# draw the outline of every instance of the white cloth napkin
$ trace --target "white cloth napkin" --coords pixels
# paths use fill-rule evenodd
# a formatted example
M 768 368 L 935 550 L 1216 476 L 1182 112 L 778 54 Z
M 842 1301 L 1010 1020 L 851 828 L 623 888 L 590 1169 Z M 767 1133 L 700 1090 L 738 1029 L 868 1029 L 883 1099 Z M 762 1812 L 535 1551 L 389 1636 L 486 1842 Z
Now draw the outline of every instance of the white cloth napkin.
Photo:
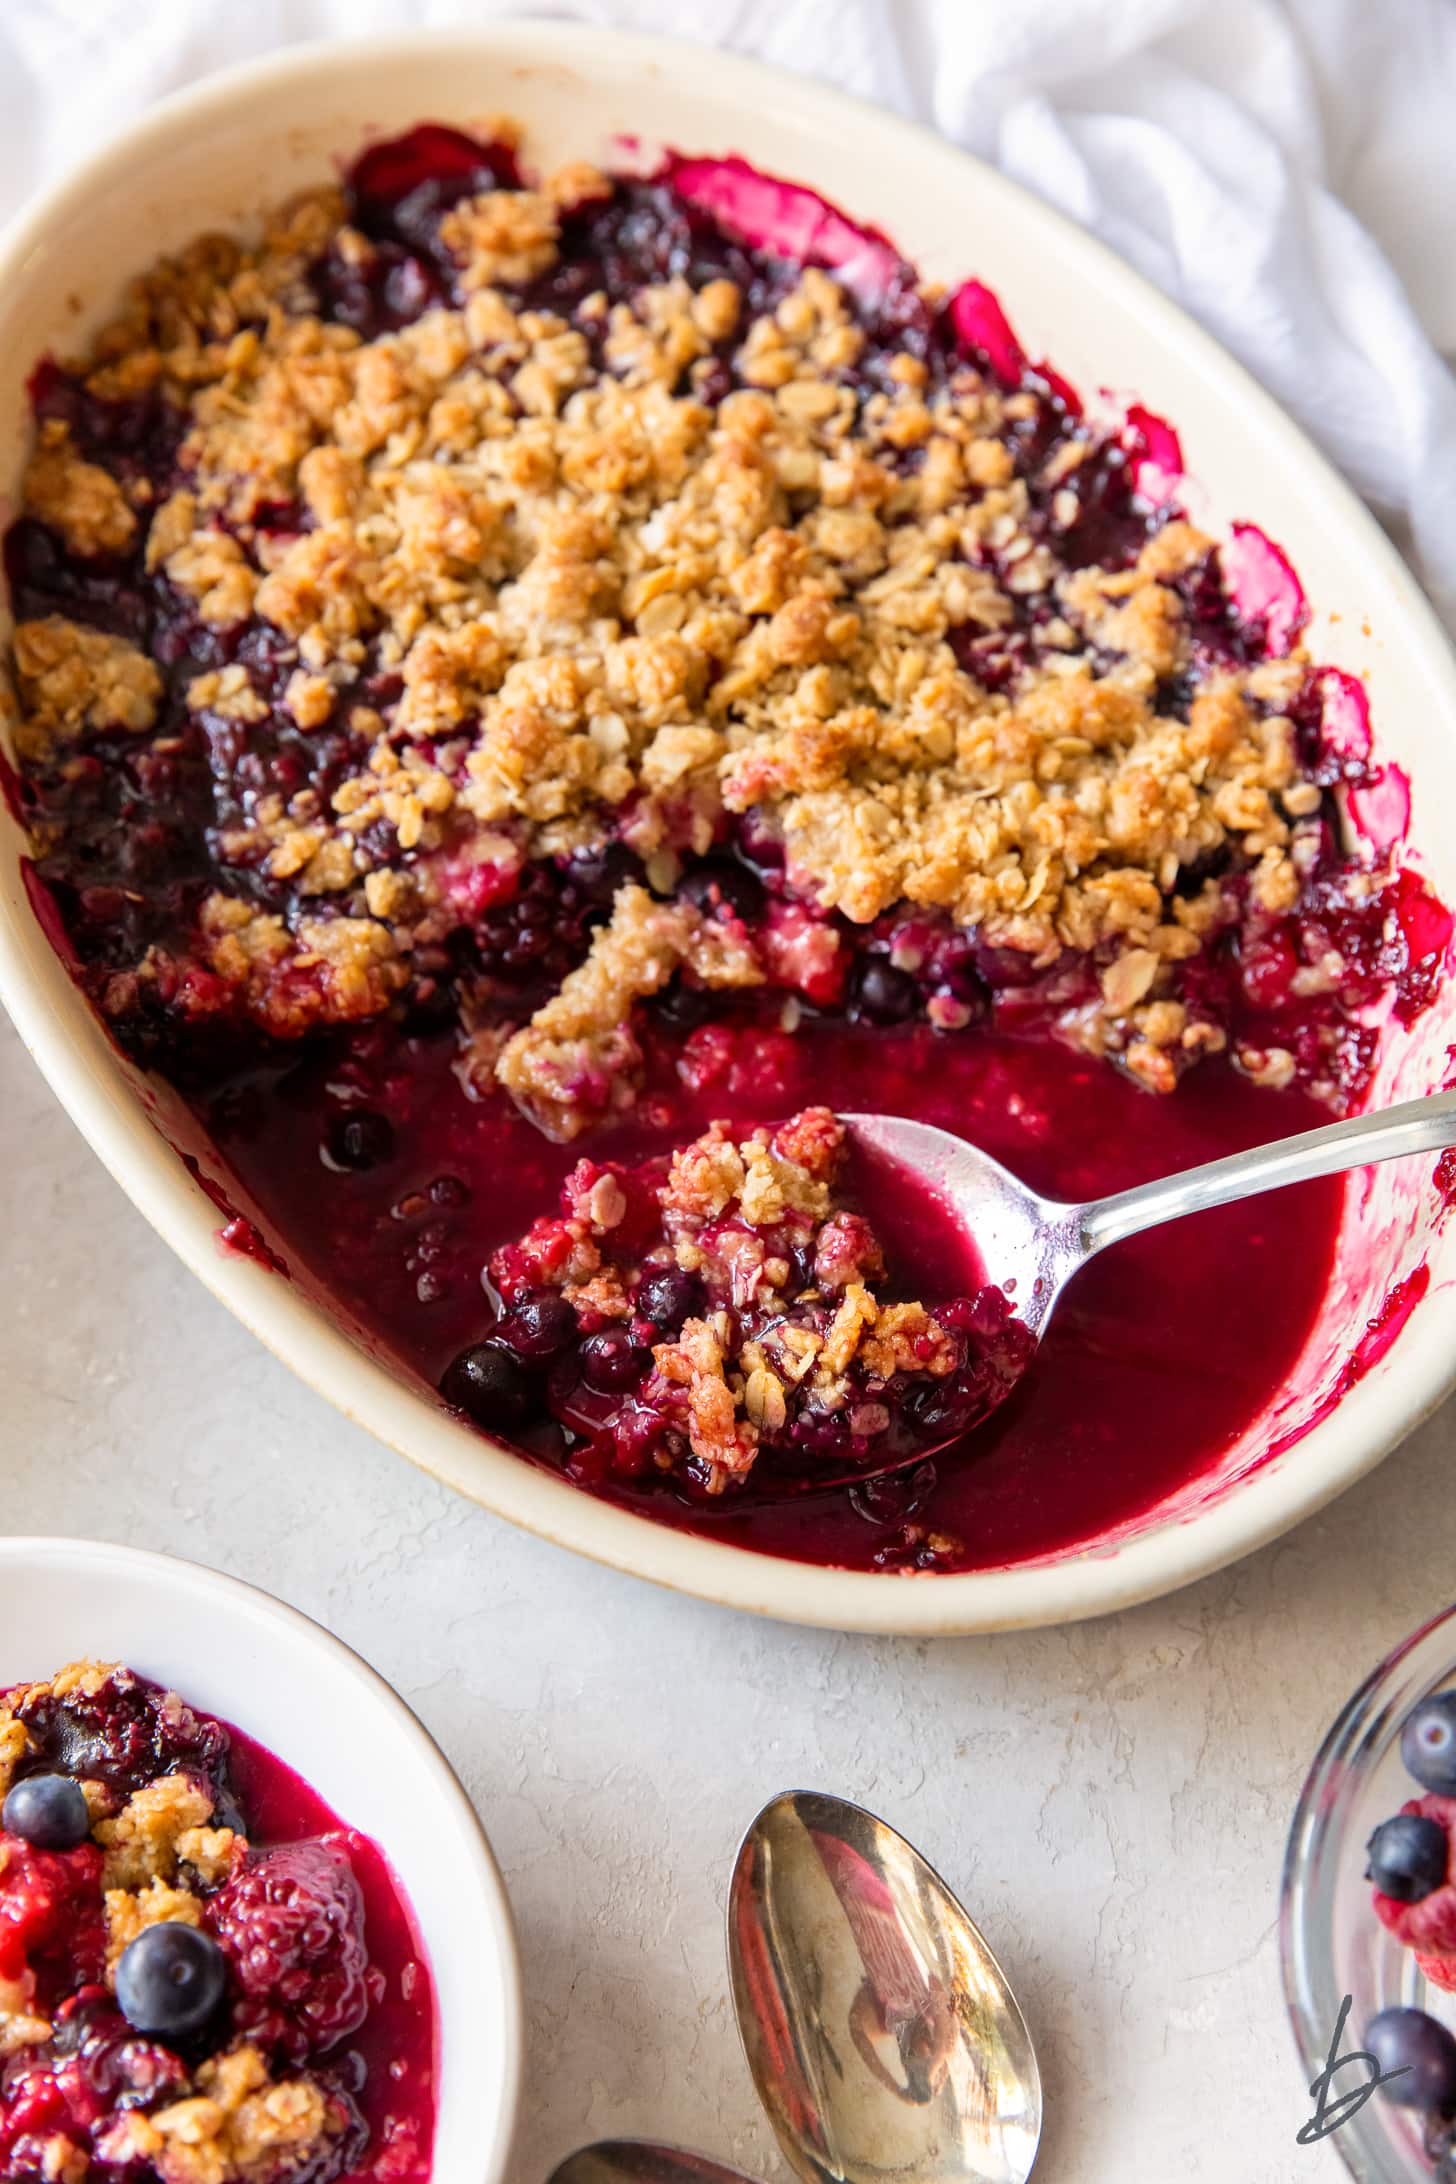
M 1456 7 L 1451 0 L 539 0 L 260 0 L 221 9 L 211 0 L 6 0 L 0 12 L 0 215 L 158 96 L 218 66 L 308 37 L 427 24 L 476 23 L 510 13 L 611 23 L 739 49 L 898 107 L 983 155 L 1096 231 L 1218 335 L 1302 421 L 1408 546 L 1431 592 L 1456 630 L 1456 380 L 1441 355 L 1456 343 Z

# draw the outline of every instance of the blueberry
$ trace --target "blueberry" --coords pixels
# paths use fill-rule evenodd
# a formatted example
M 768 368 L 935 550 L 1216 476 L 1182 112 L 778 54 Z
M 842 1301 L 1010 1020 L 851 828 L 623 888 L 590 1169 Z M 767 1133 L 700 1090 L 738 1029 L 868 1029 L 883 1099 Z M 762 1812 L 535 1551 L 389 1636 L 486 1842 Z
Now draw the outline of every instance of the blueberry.
M 5 1829 L 40 1849 L 69 1850 L 84 1841 L 90 1832 L 90 1815 L 84 1795 L 78 1783 L 65 1775 L 39 1772 L 22 1780 L 10 1790 L 0 1811 Z
M 1383 2072 L 1398 2071 L 1405 2073 L 1382 2088 L 1387 2098 L 1399 2105 L 1421 2109 L 1446 2110 L 1456 2107 L 1456 2040 L 1444 2026 L 1424 2012 L 1410 2007 L 1392 2007 L 1378 2013 L 1367 2025 L 1363 2045 L 1374 2056 Z
M 958 1375 L 953 1374 L 944 1379 L 935 1379 L 911 1388 L 904 1402 L 905 1420 L 914 1436 L 927 1442 L 945 1442 L 968 1430 L 975 1411 L 974 1399 Z
M 654 1011 L 659 1019 L 681 1030 L 692 1030 L 709 1020 L 721 1005 L 717 995 L 704 989 L 685 986 L 679 979 L 675 978 L 654 1000 Z
M 503 1315 L 495 1330 L 497 1339 L 525 1358 L 540 1359 L 554 1355 L 574 1339 L 577 1331 L 577 1316 L 573 1307 L 558 1291 L 543 1289 L 524 1298 Z
M 565 863 L 565 877 L 587 902 L 599 906 L 609 906 L 620 887 L 640 874 L 640 865 L 635 856 L 620 843 L 608 843 L 578 850 Z
M 974 946 L 967 935 L 957 934 L 946 941 L 936 953 L 936 972 L 943 986 L 956 998 L 968 1004 L 983 1006 L 986 1000 L 986 985 L 977 967 Z
M 416 977 L 408 991 L 405 1002 L 405 1027 L 410 1034 L 425 1035 L 442 1030 L 456 1021 L 457 1003 L 453 988 L 446 980 L 430 975 L 421 975 Z
M 117 1965 L 115 1985 L 118 2004 L 129 2023 L 144 2035 L 175 2040 L 198 2032 L 205 2026 L 223 2000 L 227 1979 L 227 1961 L 217 1942 L 208 1934 L 183 1923 L 167 1921 L 144 1929 L 124 1950 Z
M 1411 1712 L 1402 1729 L 1400 1746 L 1402 1760 L 1411 1775 L 1427 1790 L 1446 1795 L 1456 1795 L 1456 1693 L 1447 1692 L 1429 1698 Z
M 667 1334 L 677 1335 L 687 1319 L 700 1316 L 706 1310 L 706 1301 L 701 1282 L 697 1276 L 676 1267 L 667 1266 L 649 1269 L 642 1276 L 635 1301 L 637 1313 Z
M 712 858 L 700 862 L 684 877 L 678 889 L 678 896 L 707 915 L 717 916 L 725 911 L 745 923 L 751 922 L 761 913 L 765 891 L 760 880 L 744 865 L 729 858 Z
M 497 1344 L 486 1342 L 466 1348 L 452 1362 L 443 1377 L 440 1388 L 449 1403 L 463 1411 L 478 1424 L 489 1427 L 505 1427 L 521 1422 L 530 1406 L 530 1387 L 522 1368 L 508 1350 Z
M 362 1109 L 332 1116 L 327 1127 L 323 1156 L 326 1165 L 339 1170 L 362 1171 L 375 1167 L 389 1158 L 394 1151 L 394 1131 L 386 1117 L 372 1110 Z
M 582 1377 L 588 1386 L 600 1392 L 622 1392 L 635 1386 L 643 1376 L 649 1363 L 648 1353 L 633 1342 L 626 1329 L 609 1326 L 583 1340 L 578 1354 Z
M 208 1823 L 209 1827 L 216 1830 L 228 1830 L 239 1836 L 248 1837 L 249 1826 L 246 1818 L 237 1802 L 230 1794 L 224 1793 L 217 1805 Z
M 919 989 L 911 976 L 882 958 L 872 957 L 864 961 L 858 976 L 855 997 L 855 1013 L 878 1024 L 889 1024 L 906 1020 L 918 1012 L 920 1001 Z
M 1422 1816 L 1401 1814 L 1381 1824 L 1369 1838 L 1367 1876 L 1380 1892 L 1401 1902 L 1415 1902 L 1427 1897 L 1446 1880 L 1448 1863 L 1448 1845 L 1445 1831 L 1437 1821 Z
M 975 947 L 975 962 L 981 978 L 993 992 L 1021 988 L 1033 983 L 1039 975 L 1034 956 L 1024 951 L 978 942 Z

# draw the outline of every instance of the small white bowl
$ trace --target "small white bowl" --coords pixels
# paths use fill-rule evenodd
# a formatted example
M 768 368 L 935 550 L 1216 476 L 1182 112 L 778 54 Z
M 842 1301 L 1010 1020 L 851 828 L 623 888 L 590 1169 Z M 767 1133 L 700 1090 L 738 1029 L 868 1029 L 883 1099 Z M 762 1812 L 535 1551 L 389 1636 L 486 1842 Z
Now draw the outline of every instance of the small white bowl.
M 410 1904 L 435 1983 L 440 2037 L 434 2175 L 452 2184 L 506 2184 L 522 2067 L 522 2004 L 516 1944 L 507 1896 L 478 1817 L 440 1750 L 403 1701 L 361 1658 L 310 1619 L 238 1579 L 168 1556 L 78 1539 L 0 1539 L 0 1596 L 4 1602 L 0 1686 L 44 1676 L 78 1657 L 121 1661 L 244 1731 L 287 1763 L 350 1825 L 380 1844 Z
M 0 244 L 0 521 L 18 485 L 31 433 L 26 378 L 47 348 L 71 353 L 114 308 L 126 277 L 207 227 L 238 227 L 290 191 L 330 176 L 369 139 L 429 118 L 469 127 L 507 110 L 523 122 L 530 161 L 618 157 L 623 136 L 704 153 L 741 153 L 760 167 L 805 183 L 890 236 L 933 279 L 979 276 L 997 292 L 1029 355 L 1047 358 L 1089 396 L 1109 387 L 1167 417 L 1180 433 L 1197 518 L 1218 536 L 1237 520 L 1257 523 L 1288 552 L 1310 595 L 1310 654 L 1366 681 L 1381 750 L 1410 777 L 1414 849 L 1444 900 L 1456 903 L 1456 667 L 1443 633 L 1399 556 L 1366 510 L 1281 410 L 1217 344 L 1102 246 L 1026 192 L 929 133 L 834 92 L 726 54 L 574 24 L 517 23 L 292 49 L 171 98 L 34 203 Z M 0 806 L 0 997 L 72 1118 L 142 1211 L 206 1284 L 273 1350 L 341 1409 L 437 1476 L 517 1524 L 608 1564 L 740 1609 L 836 1628 L 934 1634 L 1046 1624 L 1106 1612 L 1169 1590 L 1263 1545 L 1367 1472 L 1445 1394 L 1456 1374 L 1456 1221 L 1433 1235 L 1425 1176 L 1393 1163 L 1349 1191 L 1339 1269 L 1297 1369 L 1216 1470 L 1114 1537 L 1040 1563 L 954 1576 L 862 1574 L 779 1560 L 671 1530 L 592 1497 L 455 1420 L 347 1332 L 317 1295 L 217 1246 L 217 1209 L 177 1155 L 187 1150 L 214 1176 L 226 1171 L 175 1094 L 122 1062 L 37 924 L 23 884 L 24 835 Z M 1442 1002 L 1387 1059 L 1372 1099 L 1412 1096 L 1443 1081 L 1453 1011 Z M 1384 1355 L 1348 1360 L 1391 1291 L 1425 1261 L 1428 1290 Z

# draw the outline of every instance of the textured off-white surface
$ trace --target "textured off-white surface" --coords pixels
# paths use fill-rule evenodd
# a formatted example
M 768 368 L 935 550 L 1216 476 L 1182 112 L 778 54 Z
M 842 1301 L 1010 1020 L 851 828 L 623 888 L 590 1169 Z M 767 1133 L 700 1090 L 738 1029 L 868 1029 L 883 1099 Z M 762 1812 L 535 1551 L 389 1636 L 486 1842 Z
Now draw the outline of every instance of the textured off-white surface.
M 0 1403 L 6 1530 L 78 1531 L 175 1550 L 270 1587 L 359 1647 L 419 1711 L 463 1777 L 484 1818 L 516 1905 L 527 1988 L 527 2096 L 513 2184 L 542 2184 L 551 2162 L 583 2138 L 618 2131 L 674 2136 L 778 2180 L 727 2009 L 720 1906 L 737 1833 L 766 1795 L 796 1782 L 868 1800 L 921 1846 L 966 1898 L 1021 1992 L 1045 2065 L 1048 2121 L 1041 2184 L 1337 2184 L 1332 2151 L 1293 2143 L 1307 2108 L 1280 1999 L 1274 1926 L 1283 1831 L 1313 1746 L 1356 1677 L 1452 1593 L 1449 1410 L 1328 1511 L 1239 1568 L 1120 1618 L 1038 1634 L 934 1642 L 846 1638 L 759 1622 L 669 1595 L 546 1546 L 455 1497 L 348 1424 L 269 1356 L 177 1262 L 96 1162 L 0 1021 Z

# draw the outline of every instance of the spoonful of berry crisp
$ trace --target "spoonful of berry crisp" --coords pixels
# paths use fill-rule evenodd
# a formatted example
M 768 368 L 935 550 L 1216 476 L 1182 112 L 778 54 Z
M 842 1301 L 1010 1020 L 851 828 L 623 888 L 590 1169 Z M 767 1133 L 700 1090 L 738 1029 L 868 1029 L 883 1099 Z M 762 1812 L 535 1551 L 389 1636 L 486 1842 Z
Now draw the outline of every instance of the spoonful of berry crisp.
M 1028 1367 L 1066 1286 L 1088 1261 L 1107 1246 L 1158 1225 L 1261 1193 L 1403 1155 L 1427 1153 L 1456 1144 L 1456 1090 L 1450 1090 L 1261 1146 L 1087 1204 L 1071 1204 L 1041 1197 L 989 1155 L 942 1128 L 903 1118 L 850 1114 L 843 1117 L 858 1152 L 931 1193 L 971 1239 L 983 1283 L 963 1337 L 972 1371 L 911 1387 L 906 1404 L 868 1463 L 844 1467 L 840 1477 L 866 1481 L 922 1461 L 979 1425 L 1011 1392 Z M 801 1466 L 770 1461 L 758 1483 L 808 1481 Z M 951 1322 L 966 1311 L 963 1304 L 937 1314 Z M 1003 1319 L 994 1306 L 1001 1298 L 1015 1315 Z
M 907 1119 L 813 1108 L 743 1135 L 718 1122 L 696 1140 L 637 1164 L 582 1159 L 565 1182 L 560 1210 L 492 1254 L 485 1286 L 497 1314 L 488 1335 L 455 1358 L 440 1384 L 447 1401 L 486 1428 L 555 1437 L 539 1445 L 585 1485 L 641 1480 L 715 1507 L 869 1481 L 920 1463 L 971 1435 L 1010 1395 L 1026 1372 L 1067 1283 L 1105 1246 L 1184 1215 L 1388 1158 L 1456 1145 L 1456 1089 L 1261 1147 L 1084 1205 L 1041 1197 L 987 1154 L 941 1128 Z

